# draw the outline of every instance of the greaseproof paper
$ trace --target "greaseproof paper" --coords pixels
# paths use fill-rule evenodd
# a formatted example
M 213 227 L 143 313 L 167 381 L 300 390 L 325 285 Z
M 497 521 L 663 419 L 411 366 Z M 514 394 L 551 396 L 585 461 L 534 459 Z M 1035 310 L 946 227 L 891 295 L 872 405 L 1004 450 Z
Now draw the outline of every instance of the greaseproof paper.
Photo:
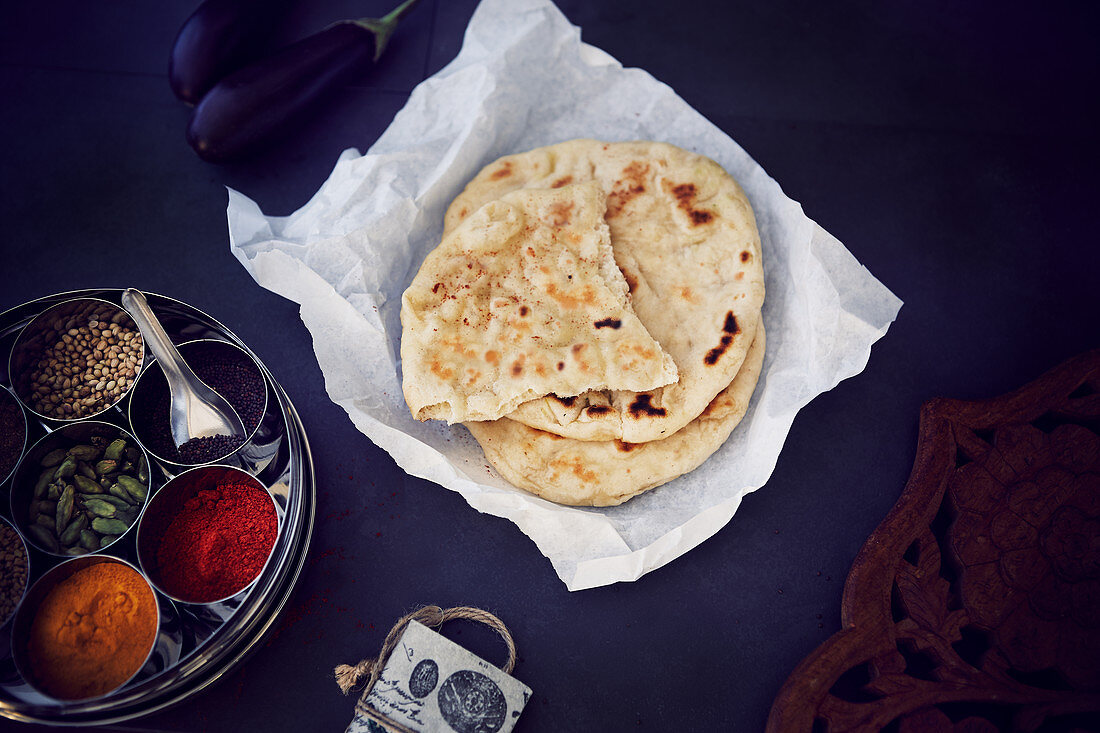
M 392 456 L 406 472 L 459 492 L 476 510 L 511 520 L 536 543 L 570 591 L 634 580 L 684 554 L 725 526 L 746 494 L 763 486 L 771 475 L 795 415 L 809 400 L 864 369 L 873 343 L 884 335 L 902 304 L 835 239 L 813 221 L 741 147 L 645 70 L 624 68 L 609 55 L 581 41 L 579 32 L 549 0 L 483 0 L 470 22 L 461 52 L 449 65 L 417 86 L 390 126 L 364 156 L 352 149 L 341 154 L 331 175 L 307 204 L 288 217 L 266 217 L 253 201 L 230 189 L 228 215 L 231 250 L 259 284 L 300 304 L 331 399 L 345 409 L 357 428 Z M 579 508 L 556 505 L 515 488 L 498 476 L 464 427 L 414 421 L 402 397 L 400 372 L 400 297 L 428 252 L 440 242 L 444 209 L 480 169 L 498 157 L 576 138 L 664 141 L 713 158 L 738 180 L 753 206 L 762 239 L 766 292 L 762 316 L 769 336 L 763 371 L 746 416 L 723 447 L 697 470 L 613 508 Z

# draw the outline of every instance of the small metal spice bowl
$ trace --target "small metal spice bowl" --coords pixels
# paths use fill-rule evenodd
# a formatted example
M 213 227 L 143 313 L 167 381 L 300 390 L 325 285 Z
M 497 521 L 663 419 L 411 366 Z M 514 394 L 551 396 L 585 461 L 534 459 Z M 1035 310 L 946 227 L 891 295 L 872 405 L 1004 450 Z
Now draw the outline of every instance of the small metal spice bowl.
M 0 485 L 13 474 L 26 447 L 28 435 L 28 427 L 26 417 L 17 398 L 4 386 L 0 384 Z
M 30 576 L 30 556 L 25 542 L 14 526 L 6 519 L 0 516 L 0 629 L 14 616 L 26 594 Z
M 117 405 L 132 388 L 144 360 L 144 344 L 138 327 L 128 313 L 118 305 L 95 298 L 81 298 L 63 302 L 46 309 L 27 324 L 14 343 L 9 361 L 9 373 L 16 396 L 34 414 L 46 420 L 69 421 L 93 417 Z
M 151 467 L 147 456 L 131 433 L 113 424 L 96 421 L 84 421 L 66 425 L 39 439 L 27 452 L 13 476 L 10 498 L 11 513 L 16 525 L 31 545 L 53 557 L 66 557 L 100 552 L 131 532 L 145 507 L 152 485 Z
M 162 630 L 164 609 L 149 581 L 129 562 L 112 556 L 99 555 L 69 559 L 49 570 L 31 586 L 12 623 L 12 656 L 17 671 L 32 689 L 53 704 L 91 701 L 111 695 L 132 681 L 146 666 L 165 639 Z M 121 582 L 115 592 L 79 595 L 95 584 L 106 583 L 105 572 L 115 572 Z M 80 628 L 67 637 L 38 626 L 53 623 L 69 629 L 67 621 L 77 615 L 81 618 Z M 110 632 L 131 641 L 136 639 L 135 647 L 126 653 L 102 641 Z M 112 628 L 125 619 L 134 619 L 143 614 L 144 618 L 133 627 Z M 107 659 L 121 667 L 112 677 L 103 670 Z M 104 603 L 119 604 L 120 613 L 103 612 Z M 63 643 L 71 641 L 72 649 L 51 649 L 49 645 Z M 148 632 L 148 647 L 139 635 Z M 105 564 L 116 568 L 108 569 L 97 567 Z
M 209 465 L 184 471 L 167 482 L 150 501 L 138 527 L 136 543 L 138 563 L 156 589 L 178 603 L 202 605 L 222 604 L 244 594 L 262 573 L 270 560 L 280 530 L 281 520 L 278 504 L 268 488 L 251 474 L 231 466 Z
M 145 449 L 162 463 L 178 467 L 187 467 L 217 463 L 230 458 L 252 442 L 267 410 L 269 396 L 268 387 L 261 368 L 251 354 L 230 342 L 212 339 L 183 342 L 176 347 L 183 358 L 202 381 L 229 401 L 242 420 L 247 434 L 240 443 L 210 437 L 190 442 L 187 447 L 177 448 L 172 438 L 169 419 L 171 399 L 166 378 L 157 361 L 153 360 L 143 371 L 133 388 L 128 415 L 132 431 Z

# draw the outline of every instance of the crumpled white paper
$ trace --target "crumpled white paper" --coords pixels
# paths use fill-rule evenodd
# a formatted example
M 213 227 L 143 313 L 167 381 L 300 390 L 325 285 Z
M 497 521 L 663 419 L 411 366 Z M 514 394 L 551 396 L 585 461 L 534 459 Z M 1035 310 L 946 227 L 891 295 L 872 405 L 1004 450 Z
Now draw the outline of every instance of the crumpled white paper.
M 459 492 L 475 510 L 510 519 L 533 539 L 571 591 L 635 579 L 675 559 L 721 529 L 731 518 L 744 495 L 768 481 L 796 413 L 811 399 L 865 368 L 871 345 L 885 333 L 902 304 L 835 239 L 809 219 L 747 153 L 668 88 L 640 69 L 625 69 L 605 53 L 580 41 L 580 33 L 549 0 L 483 0 L 472 18 L 459 57 L 415 89 L 405 107 L 366 155 L 345 150 L 327 181 L 307 204 L 289 217 L 265 217 L 255 203 L 231 189 L 228 210 L 231 250 L 259 284 L 300 304 L 331 399 L 345 409 L 357 427 L 408 472 Z M 740 182 L 754 208 L 762 239 L 767 293 L 763 313 L 769 339 L 763 372 L 746 416 L 726 444 L 699 469 L 617 507 L 598 509 L 559 506 L 514 488 L 489 468 L 478 445 L 463 427 L 414 421 L 403 400 L 400 378 L 400 297 L 427 253 L 440 242 L 444 209 L 476 172 L 499 156 L 579 137 L 618 141 L 641 139 L 665 141 L 714 158 Z

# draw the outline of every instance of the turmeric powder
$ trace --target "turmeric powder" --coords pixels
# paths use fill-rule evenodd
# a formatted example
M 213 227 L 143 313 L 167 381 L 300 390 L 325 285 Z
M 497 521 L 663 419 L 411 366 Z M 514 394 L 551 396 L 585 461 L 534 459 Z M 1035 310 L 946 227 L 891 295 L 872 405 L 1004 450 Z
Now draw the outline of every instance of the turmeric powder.
M 158 611 L 156 599 L 148 584 L 137 571 L 120 562 L 104 561 L 82 568 L 50 590 L 40 604 L 32 622 L 27 649 L 34 684 L 44 692 L 58 699 L 73 700 L 92 698 L 108 693 L 126 682 L 142 667 L 157 636 Z

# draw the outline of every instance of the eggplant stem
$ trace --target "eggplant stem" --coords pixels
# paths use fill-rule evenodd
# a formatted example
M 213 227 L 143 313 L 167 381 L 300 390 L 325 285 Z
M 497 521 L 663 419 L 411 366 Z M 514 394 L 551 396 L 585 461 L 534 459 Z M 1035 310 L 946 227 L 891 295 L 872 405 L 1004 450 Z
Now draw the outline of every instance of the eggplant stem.
M 362 18 L 353 22 L 365 28 L 375 35 L 375 46 L 374 61 L 377 62 L 383 52 L 399 21 L 417 4 L 420 0 L 406 0 L 382 18 Z

